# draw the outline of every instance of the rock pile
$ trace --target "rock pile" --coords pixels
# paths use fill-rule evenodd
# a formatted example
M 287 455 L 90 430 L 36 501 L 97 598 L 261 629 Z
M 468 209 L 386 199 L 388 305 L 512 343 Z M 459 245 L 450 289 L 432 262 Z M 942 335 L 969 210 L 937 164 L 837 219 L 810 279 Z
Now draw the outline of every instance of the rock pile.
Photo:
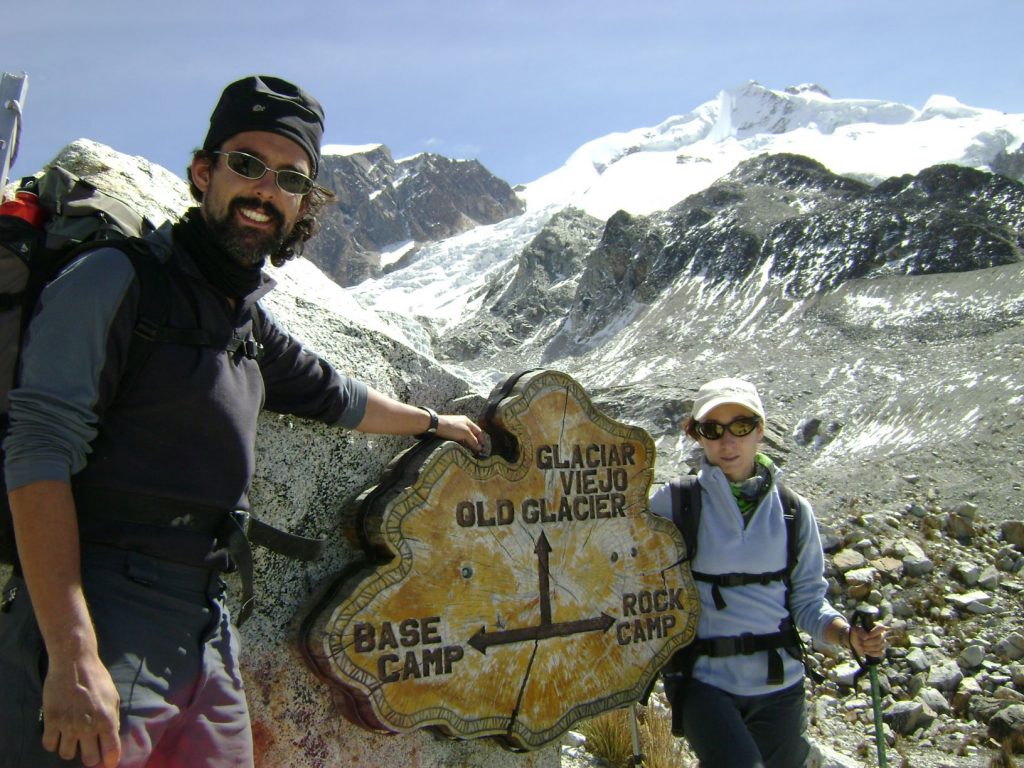
M 887 744 L 914 765 L 985 765 L 1001 751 L 1024 750 L 1024 521 L 989 522 L 977 507 L 967 501 L 946 509 L 928 493 L 909 501 L 902 510 L 862 512 L 852 502 L 847 519 L 821 525 L 832 604 L 848 613 L 863 603 L 875 607 L 890 630 L 888 658 L 877 668 Z M 810 712 L 814 730 L 821 740 L 852 746 L 836 724 L 845 722 L 859 727 L 865 738 L 852 745 L 861 756 L 874 752 L 871 689 L 857 662 L 824 648 L 810 653 L 811 663 L 826 679 L 815 687 Z

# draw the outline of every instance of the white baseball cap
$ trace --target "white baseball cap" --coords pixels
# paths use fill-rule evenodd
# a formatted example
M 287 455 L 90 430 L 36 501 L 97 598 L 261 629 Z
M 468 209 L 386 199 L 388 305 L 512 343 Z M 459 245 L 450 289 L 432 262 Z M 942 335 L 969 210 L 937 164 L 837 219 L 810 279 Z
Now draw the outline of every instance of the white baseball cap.
M 712 409 L 723 404 L 736 404 L 746 408 L 756 415 L 764 422 L 765 418 L 763 405 L 755 387 L 747 381 L 737 378 L 726 377 L 713 380 L 706 383 L 699 389 L 693 405 L 692 416 L 695 421 L 702 421 Z

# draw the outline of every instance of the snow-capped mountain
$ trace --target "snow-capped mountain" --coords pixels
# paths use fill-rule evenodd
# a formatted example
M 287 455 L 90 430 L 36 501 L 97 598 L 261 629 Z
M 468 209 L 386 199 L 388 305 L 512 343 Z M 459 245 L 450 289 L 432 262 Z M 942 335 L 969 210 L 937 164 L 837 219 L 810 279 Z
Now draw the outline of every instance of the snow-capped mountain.
M 835 173 L 873 184 L 942 163 L 1003 172 L 1021 166 L 1024 140 L 1024 116 L 968 107 L 947 96 L 934 96 L 920 109 L 889 102 L 860 99 L 833 99 L 819 86 L 802 86 L 778 92 L 754 82 L 723 93 L 685 115 L 669 118 L 658 126 L 609 135 L 584 144 L 560 168 L 515 191 L 528 204 L 525 214 L 420 249 L 414 270 L 401 270 L 361 286 L 354 292 L 365 303 L 385 312 L 393 308 L 431 321 L 440 331 L 475 307 L 499 264 L 517 254 L 555 211 L 574 206 L 603 221 L 619 210 L 644 215 L 663 210 L 706 188 L 745 161 L 760 155 L 791 153 L 813 158 Z
M 776 91 L 754 82 L 725 92 L 683 116 L 671 117 L 658 126 L 613 134 L 584 144 L 562 167 L 530 184 L 520 193 L 532 207 L 570 204 L 606 219 L 619 209 L 642 215 L 665 209 L 723 176 L 743 161 L 759 154 L 794 153 L 814 158 L 834 172 L 874 183 L 946 162 L 988 169 L 1004 155 L 1018 151 L 1024 138 L 1024 117 L 964 106 L 951 97 L 933 96 L 921 109 L 890 102 L 861 99 L 833 99 L 821 87 L 808 85 Z

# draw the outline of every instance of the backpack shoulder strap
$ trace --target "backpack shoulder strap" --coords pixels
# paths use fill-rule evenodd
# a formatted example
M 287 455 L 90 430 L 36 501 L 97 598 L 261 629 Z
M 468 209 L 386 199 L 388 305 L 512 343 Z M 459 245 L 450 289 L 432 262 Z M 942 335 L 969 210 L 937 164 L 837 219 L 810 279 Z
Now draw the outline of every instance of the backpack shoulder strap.
M 127 238 L 122 240 L 105 242 L 99 247 L 114 247 L 122 250 L 132 263 L 140 286 L 139 308 L 135 329 L 135 341 L 129 349 L 129 358 L 121 384 L 130 384 L 148 358 L 154 342 L 208 347 L 257 359 L 262 348 L 255 337 L 245 339 L 236 337 L 225 338 L 198 327 L 174 328 L 169 326 L 172 297 L 171 278 L 166 264 L 143 238 Z M 253 312 L 253 325 L 255 330 L 257 312 Z
M 106 241 L 94 247 L 109 247 L 121 250 L 130 261 L 137 277 L 140 291 L 138 313 L 125 367 L 118 386 L 117 397 L 129 390 L 152 352 L 152 344 L 160 329 L 166 326 L 170 313 L 171 296 L 170 279 L 158 257 L 142 238 L 127 238 L 119 240 Z
M 786 593 L 786 606 L 792 622 L 791 588 L 791 575 L 799 559 L 799 537 L 802 521 L 803 509 L 799 496 L 793 491 L 780 481 L 776 481 L 783 508 L 787 539 L 787 562 L 785 579 Z M 807 675 L 818 684 L 824 680 L 823 675 L 808 664 L 808 657 L 803 641 L 796 632 L 797 643 L 794 650 L 788 650 L 789 654 L 802 661 Z
M 786 526 L 787 544 L 787 576 L 792 572 L 797 563 L 799 551 L 799 533 L 801 526 L 802 509 L 798 495 L 779 480 L 775 480 L 783 506 L 783 513 Z
M 682 534 L 687 548 L 686 560 L 691 563 L 696 555 L 697 541 L 697 534 L 701 512 L 701 487 L 695 475 L 686 475 L 672 479 L 669 484 L 672 499 L 673 521 Z

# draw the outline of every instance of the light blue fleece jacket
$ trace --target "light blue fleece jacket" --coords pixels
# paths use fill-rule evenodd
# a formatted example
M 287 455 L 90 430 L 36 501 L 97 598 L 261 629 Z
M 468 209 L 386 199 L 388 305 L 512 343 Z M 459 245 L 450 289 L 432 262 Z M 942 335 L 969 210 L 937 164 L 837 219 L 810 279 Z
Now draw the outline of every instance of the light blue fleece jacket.
M 702 488 L 702 509 L 695 562 L 691 563 L 692 570 L 710 574 L 770 572 L 785 569 L 787 556 L 786 533 L 783 505 L 775 483 L 759 503 L 746 528 L 725 473 L 705 460 L 697 476 Z M 727 604 L 722 610 L 715 609 L 711 584 L 696 582 L 702 604 L 697 633 L 698 638 L 774 633 L 787 615 L 784 582 L 778 581 L 765 585 L 755 584 L 720 589 Z M 840 614 L 827 602 L 823 552 L 812 508 L 802 496 L 797 562 L 792 573 L 791 603 L 795 625 L 822 643 L 824 628 Z M 694 678 L 736 695 L 759 695 L 778 691 L 798 683 L 804 674 L 802 663 L 780 649 L 784 667 L 783 685 L 769 685 L 767 652 L 763 651 L 747 656 L 699 657 L 693 669 Z M 649 502 L 652 513 L 672 519 L 671 493 L 667 483 L 654 489 Z M 773 479 L 779 472 L 772 466 Z

